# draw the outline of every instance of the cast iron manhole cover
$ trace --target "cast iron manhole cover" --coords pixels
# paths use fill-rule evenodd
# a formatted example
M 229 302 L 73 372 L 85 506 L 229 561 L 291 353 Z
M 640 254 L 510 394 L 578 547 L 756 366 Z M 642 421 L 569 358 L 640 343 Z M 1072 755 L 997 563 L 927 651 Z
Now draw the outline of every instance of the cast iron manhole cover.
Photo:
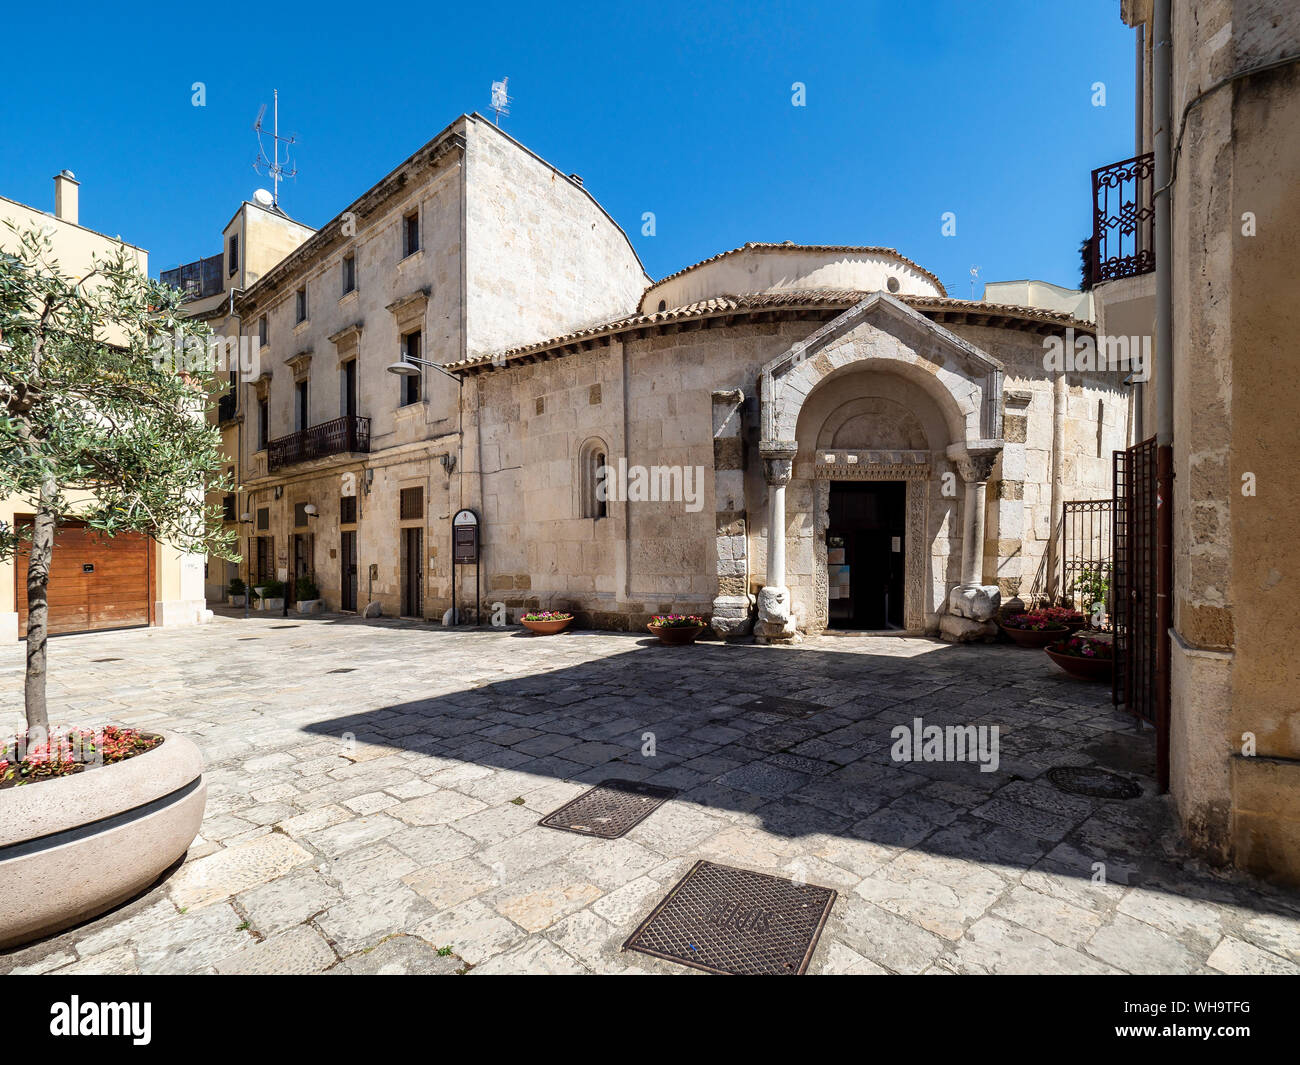
M 608 839 L 620 837 L 645 818 L 660 805 L 677 794 L 676 789 L 645 784 L 640 782 L 611 779 L 602 782 L 540 820 L 538 825 Z
M 740 708 L 749 711 L 757 711 L 789 717 L 804 718 L 827 708 L 822 705 L 805 701 L 770 695 L 760 695 L 745 703 L 740 704 Z
M 1048 770 L 1046 776 L 1058 789 L 1071 793 L 1100 798 L 1127 799 L 1139 797 L 1142 793 L 1141 789 L 1136 783 L 1122 776 L 1092 767 L 1057 766 Z
M 714 973 L 742 975 L 799 975 L 805 973 L 837 894 L 833 889 L 795 883 L 786 879 L 700 860 L 626 941 L 622 947 Z

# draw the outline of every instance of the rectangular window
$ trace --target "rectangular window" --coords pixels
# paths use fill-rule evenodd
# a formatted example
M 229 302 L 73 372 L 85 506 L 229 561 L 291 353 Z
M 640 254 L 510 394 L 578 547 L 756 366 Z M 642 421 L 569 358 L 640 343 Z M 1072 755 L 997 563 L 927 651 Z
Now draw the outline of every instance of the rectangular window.
M 233 276 L 238 272 L 239 266 L 239 238 L 237 234 L 230 236 L 228 243 L 228 276 Z
M 298 289 L 296 293 L 296 322 L 301 323 L 307 320 L 308 316 L 308 307 L 307 290 L 305 286 Z
M 342 261 L 342 294 L 345 295 L 356 289 L 356 277 L 355 256 L 349 253 Z
M 340 498 L 340 524 L 352 524 L 356 522 L 356 496 L 346 496 Z
M 420 374 L 399 377 L 401 389 L 399 405 L 404 406 L 419 402 L 421 398 L 421 382 L 422 378 Z M 422 334 L 418 330 L 402 337 L 402 351 L 404 359 L 413 360 L 421 358 L 422 340 Z
M 341 414 L 346 417 L 355 417 L 357 413 L 357 385 L 356 360 L 352 359 L 344 363 L 342 367 L 341 394 Z
M 258 450 L 266 450 L 269 440 L 269 400 L 261 399 L 258 405 Z
M 226 494 L 223 498 L 223 522 L 234 522 L 237 520 L 236 507 L 236 497 L 232 494 Z
M 267 315 L 264 314 L 260 316 L 258 323 L 258 334 L 260 345 L 264 347 L 268 346 L 269 342 L 269 325 Z
M 418 211 L 413 211 L 403 217 L 403 257 L 409 256 L 419 250 L 420 246 L 419 219 Z
M 306 511 L 307 504 L 303 502 L 295 503 L 294 509 L 295 527 L 305 527 L 310 523 Z
M 257 512 L 257 530 L 262 531 L 269 530 L 269 508 L 259 508 Z
M 423 516 L 423 492 L 422 487 L 403 488 L 400 492 L 399 508 L 399 520 L 420 520 Z
M 309 428 L 308 385 L 306 381 L 296 383 L 295 394 L 295 430 L 299 432 Z

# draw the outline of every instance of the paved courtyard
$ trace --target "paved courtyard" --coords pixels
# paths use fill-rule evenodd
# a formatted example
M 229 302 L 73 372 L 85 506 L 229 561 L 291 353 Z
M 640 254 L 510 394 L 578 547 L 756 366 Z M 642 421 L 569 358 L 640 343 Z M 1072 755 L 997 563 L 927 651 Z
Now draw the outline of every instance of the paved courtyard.
M 839 893 L 809 973 L 1300 973 L 1300 896 L 1235 873 L 1214 872 L 1183 854 L 1168 800 L 1154 795 L 1152 740 L 1111 710 L 1108 687 L 1067 679 L 1038 652 L 892 637 L 819 637 L 795 647 L 721 646 L 661 647 L 647 636 L 579 632 L 550 638 L 350 618 L 218 618 L 202 629 L 125 631 L 52 640 L 52 720 L 173 728 L 203 749 L 209 793 L 206 820 L 186 860 L 139 899 L 74 930 L 0 957 L 0 973 L 693 972 L 619 947 L 698 858 L 829 886 Z M 620 839 L 603 840 L 537 826 L 540 817 L 610 776 L 672 786 L 680 793 Z M 891 729 L 919 718 L 926 724 L 998 725 L 1001 764 L 988 774 L 971 762 L 893 761 Z M 1140 780 L 1145 794 L 1129 801 L 1065 794 L 1043 777 L 1053 765 L 1099 765 Z M 21 725 L 22 647 L 0 647 L 0 731 Z M 821 710 L 798 719 L 746 707 L 760 693 L 817 703 Z

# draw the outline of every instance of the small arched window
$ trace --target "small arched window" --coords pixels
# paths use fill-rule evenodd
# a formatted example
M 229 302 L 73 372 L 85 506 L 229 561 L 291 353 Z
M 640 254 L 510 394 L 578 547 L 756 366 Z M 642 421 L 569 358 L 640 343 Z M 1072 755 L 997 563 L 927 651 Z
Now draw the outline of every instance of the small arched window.
M 578 481 L 580 496 L 580 512 L 582 517 L 597 520 L 608 516 L 608 503 L 606 482 L 608 449 L 602 440 L 594 438 L 584 443 L 579 453 Z

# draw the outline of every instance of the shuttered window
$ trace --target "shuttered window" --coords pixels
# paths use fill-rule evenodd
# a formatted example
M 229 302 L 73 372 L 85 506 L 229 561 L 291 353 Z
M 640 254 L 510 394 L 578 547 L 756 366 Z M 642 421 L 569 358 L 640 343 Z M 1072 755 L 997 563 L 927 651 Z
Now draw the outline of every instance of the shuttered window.
M 423 491 L 421 487 L 401 489 L 400 496 L 400 520 L 415 520 L 423 517 Z

